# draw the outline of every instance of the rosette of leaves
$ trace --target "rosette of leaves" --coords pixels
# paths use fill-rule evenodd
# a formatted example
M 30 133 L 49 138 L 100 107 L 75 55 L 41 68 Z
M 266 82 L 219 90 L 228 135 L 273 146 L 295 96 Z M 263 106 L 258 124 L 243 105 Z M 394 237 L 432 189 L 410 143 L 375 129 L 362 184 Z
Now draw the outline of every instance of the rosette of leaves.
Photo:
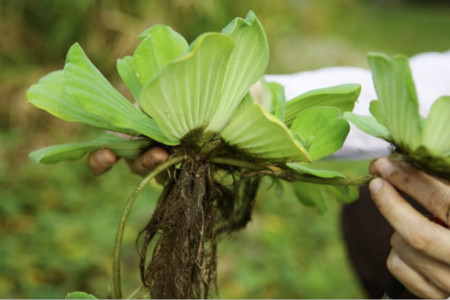
M 237 18 L 221 31 L 202 34 L 190 44 L 180 35 L 167 26 L 156 25 L 140 34 L 141 41 L 133 54 L 117 61 L 118 72 L 139 106 L 135 105 L 114 89 L 87 57 L 80 46 L 75 43 L 69 50 L 64 68 L 47 75 L 29 89 L 27 96 L 29 102 L 63 120 L 80 122 L 96 127 L 137 137 L 131 140 L 124 140 L 108 133 L 91 142 L 51 146 L 31 153 L 30 157 L 36 162 L 47 163 L 76 159 L 98 149 L 109 148 L 119 157 L 134 158 L 154 144 L 163 145 L 171 155 L 169 160 L 159 166 L 142 181 L 127 201 L 117 234 L 114 255 L 114 297 L 122 297 L 120 282 L 120 250 L 124 226 L 133 203 L 143 186 L 160 172 L 168 172 L 169 176 L 150 221 L 141 233 L 141 278 L 152 298 L 192 298 L 207 297 L 211 288 L 215 287 L 216 247 L 219 236 L 243 228 L 249 220 L 261 176 L 270 176 L 288 181 L 299 181 L 332 185 L 358 184 L 338 172 L 312 169 L 308 163 L 331 154 L 341 147 L 349 130 L 349 123 L 341 116 L 344 111 L 351 111 L 360 91 L 360 85 L 349 84 L 310 91 L 286 103 L 282 86 L 274 83 L 263 83 L 262 97 L 256 98 L 249 93 L 250 87 L 263 76 L 270 56 L 264 29 L 252 11 L 245 19 Z M 153 239 L 157 239 L 150 262 L 147 261 L 147 247 Z
M 442 96 L 434 102 L 427 117 L 422 117 L 419 113 L 419 105 L 414 83 L 409 66 L 408 58 L 403 56 L 396 56 L 392 58 L 382 54 L 374 54 L 368 56 L 378 100 L 373 100 L 370 104 L 371 116 L 362 116 L 349 112 L 345 112 L 345 117 L 361 130 L 366 133 L 384 140 L 393 145 L 393 155 L 405 159 L 421 170 L 435 175 L 450 181 L 450 127 L 448 123 L 448 118 L 450 114 L 450 96 Z

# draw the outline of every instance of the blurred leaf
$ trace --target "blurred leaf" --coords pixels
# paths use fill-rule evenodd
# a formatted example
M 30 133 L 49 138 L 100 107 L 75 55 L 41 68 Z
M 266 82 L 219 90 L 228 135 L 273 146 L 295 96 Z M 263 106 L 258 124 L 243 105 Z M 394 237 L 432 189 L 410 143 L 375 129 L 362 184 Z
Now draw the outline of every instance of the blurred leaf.
M 301 174 L 306 174 L 318 177 L 325 178 L 346 178 L 346 176 L 342 173 L 330 170 L 325 170 L 315 169 L 301 163 L 286 163 L 287 166 L 297 172 Z
M 99 149 L 107 148 L 114 152 L 118 157 L 129 158 L 133 158 L 139 155 L 143 150 L 151 145 L 151 141 L 142 139 L 132 140 L 125 140 L 117 136 L 110 134 L 105 134 L 90 142 L 55 145 L 34 151 L 29 155 L 31 159 L 37 163 L 51 164 L 62 161 L 79 159 L 88 153 L 93 152 Z
M 378 122 L 379 123 L 384 126 L 385 124 L 385 122 L 381 111 L 380 110 L 379 100 L 372 100 L 369 105 L 369 110 L 372 115 Z
M 72 292 L 67 294 L 65 298 L 66 299 L 97 299 L 96 297 L 90 294 L 84 292 L 76 291 L 77 292 Z
M 285 109 L 286 103 L 284 87 L 281 85 L 277 83 L 273 82 L 269 82 L 264 85 L 267 86 L 269 90 L 269 94 L 270 100 L 269 98 L 270 105 L 269 112 L 275 116 L 283 122 L 284 122 Z
M 389 132 L 386 128 L 377 121 L 374 117 L 370 116 L 364 116 L 355 114 L 351 112 L 345 112 L 344 117 L 355 125 L 359 129 L 365 133 L 379 138 L 388 141 L 392 140 L 391 139 Z
M 225 127 L 221 133 L 222 137 L 232 146 L 236 146 L 240 149 L 265 159 L 269 159 L 279 161 L 310 161 L 308 153 L 302 145 L 297 141 L 289 130 L 279 119 L 265 111 L 260 105 L 254 104 L 232 119 L 229 124 Z
M 305 109 L 317 106 L 331 106 L 339 108 L 342 113 L 352 110 L 361 90 L 361 86 L 358 84 L 346 84 L 312 90 L 298 96 L 288 101 L 286 105 L 285 121 L 286 125 L 290 126 L 299 113 Z
M 384 125 L 388 130 L 394 143 L 404 149 L 414 150 L 420 144 L 421 138 L 420 117 L 418 109 L 418 101 L 407 57 L 398 56 L 391 59 L 385 55 L 381 54 L 369 54 L 368 58 L 379 102 L 379 112 L 375 114 L 383 116 Z
M 295 194 L 298 200 L 303 204 L 309 206 L 315 206 L 321 214 L 327 211 L 328 204 L 326 203 L 329 201 L 339 201 L 344 203 L 348 203 L 352 202 L 357 199 L 359 195 L 358 188 L 355 186 L 341 186 L 325 185 L 315 184 L 300 182 L 293 182 L 289 184 L 292 185 Z
M 429 114 L 426 120 L 423 132 L 422 140 L 422 144 L 429 148 L 438 153 L 442 153 L 445 155 L 450 156 L 450 126 L 449 122 L 450 106 L 450 96 L 443 96 L 438 99 L 434 102 L 432 106 Z
M 347 136 L 350 129 L 348 122 L 341 115 L 340 109 L 333 107 L 313 107 L 300 111 L 289 129 L 293 132 L 299 133 L 304 140 L 308 142 L 308 151 L 312 160 L 317 160 L 333 153 L 341 148 Z

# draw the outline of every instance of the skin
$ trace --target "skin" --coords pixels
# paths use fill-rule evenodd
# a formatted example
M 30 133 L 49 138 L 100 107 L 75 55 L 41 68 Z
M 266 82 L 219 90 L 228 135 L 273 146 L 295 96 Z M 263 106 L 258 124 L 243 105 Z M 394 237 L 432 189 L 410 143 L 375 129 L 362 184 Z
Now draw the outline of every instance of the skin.
M 133 173 L 141 176 L 145 176 L 157 166 L 165 161 L 169 158 L 169 154 L 164 148 L 156 146 L 150 149 L 137 158 L 133 160 L 128 161 L 130 168 Z M 88 164 L 93 174 L 100 175 L 108 171 L 116 162 L 117 158 L 111 150 L 107 149 L 101 149 L 91 154 L 88 159 Z
M 392 249 L 387 261 L 388 269 L 411 293 L 423 298 L 447 298 L 450 294 L 450 229 L 443 227 L 450 224 L 450 187 L 449 183 L 433 177 L 417 170 L 405 162 L 391 160 L 387 158 L 381 158 L 372 163 L 369 171 L 374 175 L 381 176 L 372 180 L 369 185 L 372 197 L 379 210 L 395 230 L 391 238 Z M 437 224 L 417 211 L 400 195 L 399 191 L 410 196 L 432 214 L 443 221 L 444 226 Z
M 391 238 L 392 249 L 387 261 L 388 269 L 411 293 L 423 298 L 447 298 L 450 294 L 450 230 L 432 221 L 417 211 L 400 195 L 400 191 L 408 195 L 418 202 L 432 214 L 442 220 L 445 225 L 450 226 L 450 184 L 419 171 L 404 162 L 382 158 L 373 162 L 370 167 L 371 174 L 379 176 L 370 182 L 369 187 L 373 200 L 382 214 L 395 230 Z M 159 146 L 150 149 L 138 158 L 128 162 L 133 173 L 144 176 L 161 163 L 168 159 L 169 155 L 167 151 Z M 99 175 L 109 170 L 117 162 L 117 158 L 109 149 L 103 149 L 95 152 L 89 157 L 89 166 L 94 174 Z

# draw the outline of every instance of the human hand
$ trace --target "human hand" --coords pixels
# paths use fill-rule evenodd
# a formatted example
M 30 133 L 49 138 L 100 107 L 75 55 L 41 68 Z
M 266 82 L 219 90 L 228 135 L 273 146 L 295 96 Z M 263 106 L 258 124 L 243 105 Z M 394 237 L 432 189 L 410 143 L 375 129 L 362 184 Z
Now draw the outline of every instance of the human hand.
M 369 185 L 372 197 L 379 210 L 395 230 L 391 238 L 392 249 L 387 261 L 388 269 L 411 293 L 423 298 L 446 298 L 450 296 L 450 230 L 428 219 L 412 207 L 399 193 L 400 191 L 410 196 L 435 216 L 444 222 L 447 226 L 450 225 L 450 187 L 449 183 L 433 177 L 417 170 L 405 162 L 394 161 L 387 158 L 381 158 L 371 164 L 370 169 L 371 174 L 382 176 L 372 180 Z
M 148 150 L 141 155 L 135 159 L 127 161 L 132 172 L 141 176 L 145 176 L 146 175 L 160 164 L 165 161 L 169 158 L 169 153 L 162 147 L 157 146 Z M 102 174 L 108 171 L 116 162 L 118 158 L 116 156 L 111 150 L 107 149 L 100 149 L 90 155 L 88 159 L 88 164 L 93 174 L 98 175 Z

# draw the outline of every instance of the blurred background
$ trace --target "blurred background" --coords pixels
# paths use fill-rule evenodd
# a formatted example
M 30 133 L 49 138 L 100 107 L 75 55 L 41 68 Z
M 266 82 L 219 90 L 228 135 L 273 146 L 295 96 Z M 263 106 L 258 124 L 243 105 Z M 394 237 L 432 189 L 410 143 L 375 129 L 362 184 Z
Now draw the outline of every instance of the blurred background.
M 92 176 L 84 160 L 48 166 L 34 164 L 26 157 L 31 150 L 53 144 L 89 140 L 100 132 L 79 124 L 63 122 L 28 104 L 25 95 L 27 88 L 48 72 L 62 68 L 67 49 L 78 40 L 94 63 L 121 92 L 127 93 L 115 70 L 116 59 L 132 53 L 138 42 L 137 37 L 143 30 L 157 23 L 170 25 L 190 41 L 204 31 L 218 31 L 236 16 L 245 16 L 249 10 L 254 10 L 265 28 L 271 48 L 271 61 L 267 73 L 287 73 L 339 65 L 367 67 L 366 53 L 370 51 L 410 55 L 428 51 L 447 51 L 450 47 L 450 24 L 448 1 L 376 0 L 284 0 L 271 1 L 251 0 L 135 0 L 83 0 L 71 1 L 49 0 L 0 0 L 0 298 L 62 298 L 70 291 L 83 290 L 101 297 L 108 297 L 111 287 L 111 265 L 114 237 L 124 202 L 141 178 L 130 174 L 125 163 L 121 162 L 110 172 L 100 177 Z M 341 204 L 330 200 L 327 213 L 320 214 L 314 209 L 301 206 L 288 188 L 282 195 L 269 182 L 260 193 L 252 223 L 244 230 L 222 241 L 219 250 L 219 296 L 223 298 L 365 298 L 364 293 L 347 260 L 339 229 L 339 213 Z M 160 187 L 154 185 L 141 195 L 132 211 L 125 235 L 123 279 L 125 295 L 138 286 L 137 253 L 134 244 L 137 233 L 145 225 L 151 214 Z M 363 174 L 367 163 L 346 164 L 349 174 Z

